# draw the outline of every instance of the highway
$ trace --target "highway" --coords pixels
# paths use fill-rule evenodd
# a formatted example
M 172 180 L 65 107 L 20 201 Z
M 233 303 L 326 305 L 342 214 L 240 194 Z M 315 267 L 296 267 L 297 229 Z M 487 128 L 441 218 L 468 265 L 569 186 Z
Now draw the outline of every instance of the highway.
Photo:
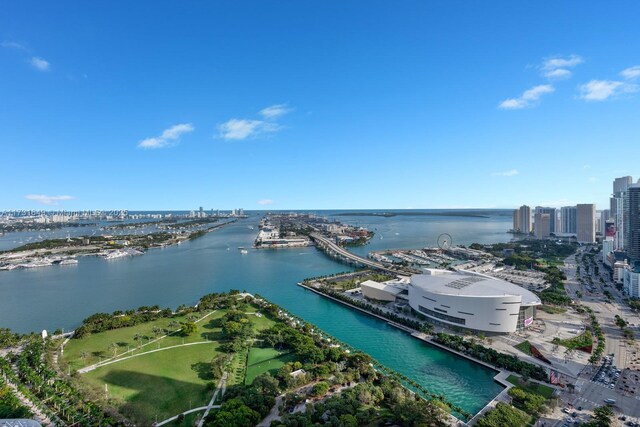
M 360 256 L 352 253 L 340 246 L 330 239 L 323 236 L 317 233 L 311 233 L 310 237 L 315 241 L 318 246 L 335 254 L 340 257 L 344 258 L 359 264 L 375 269 L 395 274 L 411 275 L 416 273 L 408 270 L 404 270 L 400 268 L 390 268 L 381 263 Z

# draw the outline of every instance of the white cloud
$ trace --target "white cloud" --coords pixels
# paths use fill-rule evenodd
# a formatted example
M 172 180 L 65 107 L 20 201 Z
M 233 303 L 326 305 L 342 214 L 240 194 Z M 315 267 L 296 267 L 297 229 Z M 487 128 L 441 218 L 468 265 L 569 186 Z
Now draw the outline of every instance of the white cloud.
M 508 177 L 515 176 L 519 174 L 519 171 L 516 169 L 511 169 L 511 170 L 503 172 L 496 172 L 492 173 L 492 176 L 503 176 Z
M 274 119 L 284 115 L 294 110 L 290 108 L 285 104 L 276 104 L 262 109 L 259 113 L 266 119 Z
M 573 73 L 569 70 L 560 68 L 561 69 L 556 69 L 551 71 L 545 72 L 545 77 L 549 78 L 550 79 L 564 79 L 569 78 L 572 74 Z
M 262 205 L 271 205 L 275 203 L 274 200 L 268 199 L 257 200 L 257 204 Z
M 11 41 L 4 41 L 0 43 L 0 47 L 13 49 L 26 50 L 25 46 L 19 43 Z
M 160 136 L 156 137 L 146 138 L 138 143 L 138 147 L 148 149 L 153 149 L 167 147 L 173 145 L 181 136 L 183 134 L 191 132 L 195 130 L 194 126 L 191 124 L 178 124 L 164 130 Z
M 580 95 L 581 98 L 588 101 L 602 101 L 621 94 L 624 93 L 632 93 L 638 91 L 638 86 L 634 84 L 619 81 L 605 80 L 591 80 L 591 81 L 579 87 Z
M 575 67 L 583 62 L 583 58 L 574 54 L 567 57 L 554 57 L 545 60 L 541 66 L 542 72 L 544 76 L 550 79 L 562 79 L 570 77 L 572 73 L 569 69 Z
M 276 124 L 260 120 L 235 119 L 235 118 L 218 125 L 219 136 L 224 139 L 231 140 L 243 140 L 250 137 L 254 137 L 261 134 L 275 132 L 279 130 L 280 126 Z
M 543 68 L 550 70 L 560 68 L 571 68 L 576 66 L 582 63 L 583 59 L 578 55 L 573 54 L 566 58 L 560 57 L 556 57 L 545 60 L 543 64 Z
M 228 140 L 242 140 L 264 134 L 276 132 L 283 128 L 275 121 L 280 117 L 294 110 L 286 104 L 276 104 L 258 111 L 265 120 L 253 119 L 243 119 L 233 118 L 223 123 L 217 124 L 218 133 L 218 137 Z
M 633 80 L 639 77 L 640 77 L 640 66 L 632 66 L 620 72 L 620 75 L 624 78 L 628 80 Z
M 35 201 L 45 205 L 57 205 L 61 201 L 65 201 L 75 199 L 75 197 L 67 195 L 53 196 L 33 194 L 30 194 L 25 196 L 26 199 Z
M 175 140 L 179 138 L 183 133 L 187 133 L 191 132 L 195 129 L 192 124 L 179 124 L 171 127 L 163 131 L 161 138 L 168 140 Z
M 539 85 L 527 90 L 518 98 L 511 98 L 505 100 L 499 104 L 499 108 L 504 109 L 520 109 L 528 107 L 533 105 L 540 99 L 542 95 L 554 92 L 555 88 L 551 85 L 547 84 L 545 85 Z
M 32 57 L 29 62 L 32 66 L 41 71 L 48 71 L 50 68 L 50 63 L 44 59 L 40 57 Z

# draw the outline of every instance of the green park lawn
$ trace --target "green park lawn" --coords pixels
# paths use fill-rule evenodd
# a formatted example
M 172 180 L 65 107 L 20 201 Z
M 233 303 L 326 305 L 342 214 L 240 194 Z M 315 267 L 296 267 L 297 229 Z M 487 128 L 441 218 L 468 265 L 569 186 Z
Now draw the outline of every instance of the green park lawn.
M 111 330 L 94 334 L 78 339 L 71 339 L 64 349 L 63 360 L 69 364 L 72 369 L 76 369 L 96 363 L 107 358 L 113 357 L 114 353 L 111 344 L 116 343 L 117 347 L 115 351 L 116 356 L 122 356 L 135 354 L 155 349 L 178 345 L 185 343 L 219 339 L 220 328 L 216 321 L 224 315 L 227 310 L 219 310 L 197 323 L 198 332 L 190 336 L 185 336 L 179 332 L 175 332 L 155 343 L 145 344 L 157 338 L 153 331 L 154 327 L 174 330 L 180 327 L 169 328 L 169 324 L 174 321 L 181 322 L 186 321 L 186 317 L 164 318 L 130 327 Z M 137 341 L 133 340 L 136 334 L 143 337 Z M 134 350 L 127 354 L 128 349 Z M 84 352 L 84 360 L 82 356 Z
M 292 362 L 296 360 L 296 358 L 294 354 L 279 351 L 273 348 L 264 348 L 252 347 L 249 352 L 246 371 L 245 384 L 251 384 L 256 377 L 263 373 L 268 372 L 275 375 L 282 366 L 288 362 Z
M 531 345 L 529 341 L 525 341 L 523 342 L 518 344 L 514 346 L 517 349 L 528 355 L 532 355 L 531 349 Z
M 212 342 L 169 349 L 147 354 L 101 367 L 82 375 L 83 380 L 102 391 L 107 383 L 109 396 L 115 399 L 120 410 L 143 425 L 150 425 L 157 415 L 160 421 L 187 410 L 191 407 L 205 406 L 210 398 L 211 391 L 206 389 L 206 384 L 214 380 L 210 372 L 209 362 L 217 353 L 218 343 Z
M 80 339 L 71 339 L 65 347 L 63 359 L 74 370 L 113 356 L 112 343 L 117 343 L 116 359 L 133 355 L 133 357 L 105 365 L 80 376 L 82 380 L 103 394 L 107 384 L 109 396 L 114 399 L 119 410 L 142 425 L 150 425 L 157 418 L 163 420 L 189 409 L 206 405 L 213 392 L 207 389 L 207 384 L 216 381 L 212 376 L 210 362 L 219 351 L 222 340 L 220 320 L 228 310 L 218 310 L 209 314 L 204 320 L 197 322 L 198 329 L 192 336 L 185 336 L 180 332 L 174 332 L 150 344 L 142 344 L 157 337 L 153 333 L 154 326 L 167 329 L 172 321 L 186 321 L 185 317 L 165 318 L 131 327 L 107 331 L 86 336 Z M 234 368 L 239 375 L 235 383 L 245 382 L 245 374 L 252 374 L 251 380 L 261 373 L 279 368 L 290 359 L 272 349 L 259 349 L 258 356 L 248 356 L 246 350 L 235 356 L 230 371 L 233 379 Z M 276 322 L 264 316 L 254 315 L 256 308 L 250 307 L 247 312 L 257 332 L 273 326 Z M 255 363 L 248 372 L 247 367 L 248 357 Z M 137 342 L 132 339 L 136 334 L 145 337 Z M 127 345 L 136 350 L 127 353 Z M 191 343 L 197 344 L 181 346 Z
M 551 399 L 554 389 L 545 385 L 534 382 L 523 382 L 521 378 L 515 375 L 511 375 L 507 377 L 507 381 L 516 386 L 521 388 L 530 393 L 537 394 L 542 396 L 547 399 Z

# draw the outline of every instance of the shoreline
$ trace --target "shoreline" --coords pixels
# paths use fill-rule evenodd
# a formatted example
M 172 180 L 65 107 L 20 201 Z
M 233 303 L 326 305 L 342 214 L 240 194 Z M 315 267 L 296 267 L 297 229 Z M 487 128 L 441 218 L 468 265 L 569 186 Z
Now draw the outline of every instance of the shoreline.
M 0 271 L 27 270 L 38 268 L 49 267 L 59 265 L 61 260 L 74 260 L 68 264 L 77 264 L 77 258 L 90 256 L 101 257 L 110 260 L 104 257 L 111 253 L 136 251 L 136 253 L 128 253 L 123 255 L 119 255 L 113 258 L 118 258 L 126 256 L 132 256 L 145 255 L 150 249 L 161 249 L 180 245 L 184 242 L 196 239 L 230 224 L 236 223 L 237 219 L 232 220 L 221 224 L 217 224 L 206 229 L 195 231 L 186 236 L 181 236 L 171 243 L 167 244 L 164 242 L 158 245 L 145 248 L 141 248 L 135 245 L 125 247 L 105 248 L 100 248 L 99 246 L 61 247 L 46 249 L 28 249 L 21 251 L 14 251 L 10 250 L 0 252 L 0 264 L 7 263 L 4 265 L 0 265 Z M 45 261 L 52 261 L 46 264 L 28 265 L 32 263 L 41 263 Z M 85 238 L 88 236 L 81 236 L 78 238 Z M 45 253 L 39 254 L 40 250 Z
M 426 334 L 390 320 L 380 315 L 376 314 L 323 293 L 318 290 L 303 284 L 300 281 L 297 285 L 307 290 L 356 310 L 385 322 L 391 326 L 401 330 L 409 334 L 413 337 L 421 341 L 438 349 L 443 350 L 491 370 L 496 373 L 493 378 L 494 381 L 504 387 L 495 397 L 484 405 L 471 419 L 466 422 L 456 417 L 457 420 L 467 425 L 477 418 L 489 409 L 498 401 L 501 396 L 514 386 L 505 379 L 510 375 L 519 375 L 509 371 L 501 369 L 465 354 L 452 349 L 435 342 L 428 338 Z

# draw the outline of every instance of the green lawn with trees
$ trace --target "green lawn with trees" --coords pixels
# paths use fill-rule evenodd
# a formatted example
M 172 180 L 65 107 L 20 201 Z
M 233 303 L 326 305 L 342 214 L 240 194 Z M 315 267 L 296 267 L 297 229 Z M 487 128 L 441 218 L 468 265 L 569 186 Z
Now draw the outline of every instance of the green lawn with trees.
M 64 358 L 73 368 L 89 365 L 107 357 L 121 359 L 76 377 L 96 396 L 108 396 L 113 406 L 127 418 L 143 425 L 168 418 L 191 408 L 206 405 L 224 371 L 230 372 L 232 367 L 231 360 L 239 360 L 245 364 L 248 350 L 256 334 L 273 326 L 276 322 L 259 311 L 257 306 L 237 297 L 224 307 L 174 316 L 167 316 L 125 327 L 104 330 L 99 322 L 113 323 L 113 315 L 93 316 L 87 320 L 81 338 L 70 340 L 65 350 Z M 257 361 L 250 372 L 252 382 L 261 372 L 276 371 L 289 359 L 280 360 L 277 356 L 284 352 L 275 350 L 270 354 L 262 348 L 254 357 Z M 239 366 L 240 376 L 236 383 L 245 383 L 246 366 Z M 127 347 L 140 347 L 127 353 Z M 101 332 L 89 333 L 89 329 Z M 274 366 L 269 368 L 270 358 Z
M 507 376 L 507 381 L 516 386 L 530 393 L 538 394 L 542 396 L 546 399 L 550 399 L 553 395 L 554 389 L 551 387 L 531 381 L 523 381 L 520 377 L 513 375 Z
M 221 328 L 216 321 L 224 315 L 224 311 L 197 314 L 193 313 L 188 315 L 162 318 L 128 327 L 87 334 L 80 339 L 72 339 L 65 347 L 62 360 L 69 365 L 72 370 L 91 365 L 105 359 L 120 356 L 129 355 L 186 343 L 220 339 Z M 183 323 L 188 323 L 205 316 L 208 316 L 203 320 L 195 324 L 197 327 L 196 331 L 189 335 L 182 332 Z M 157 343 L 148 343 L 166 334 L 169 334 Z
M 267 372 L 274 376 L 275 376 L 282 366 L 289 362 L 294 362 L 296 359 L 295 354 L 284 351 L 277 350 L 273 348 L 264 348 L 252 347 L 249 352 L 246 371 L 245 384 L 251 384 L 255 378 L 264 373 Z
M 104 366 L 81 376 L 82 380 L 97 390 L 101 390 L 114 400 L 119 411 L 128 418 L 137 421 L 142 425 L 147 425 L 152 421 L 165 419 L 194 407 L 206 405 L 212 392 L 206 385 L 214 380 L 209 363 L 218 353 L 220 344 L 212 342 L 163 350 Z M 105 383 L 108 388 L 105 393 Z

